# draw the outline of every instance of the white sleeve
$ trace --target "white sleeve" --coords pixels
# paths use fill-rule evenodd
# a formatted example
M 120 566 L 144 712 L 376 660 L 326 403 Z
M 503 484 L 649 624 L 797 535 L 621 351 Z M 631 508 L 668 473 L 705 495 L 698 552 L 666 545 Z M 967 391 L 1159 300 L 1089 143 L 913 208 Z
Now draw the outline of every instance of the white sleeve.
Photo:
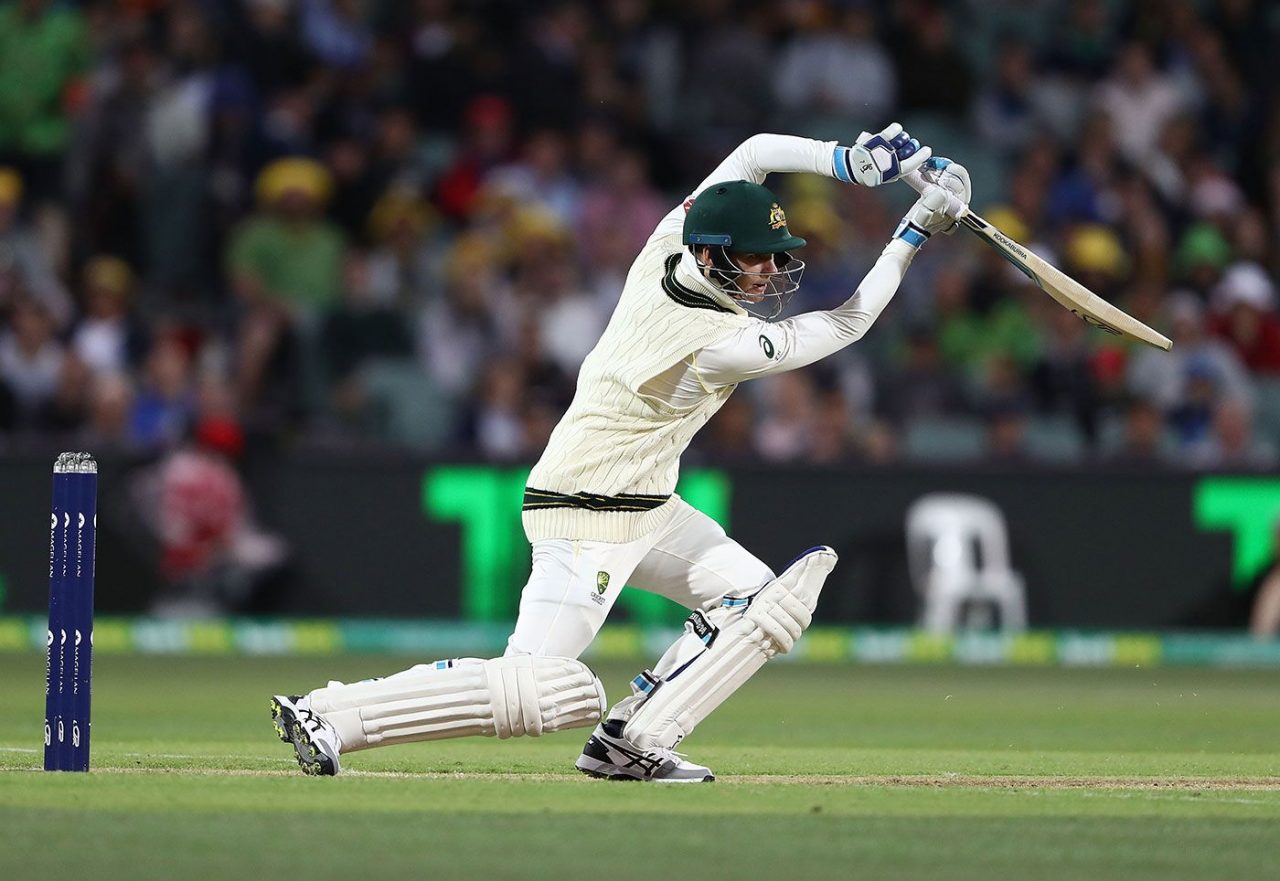
M 862 337 L 894 296 L 916 250 L 903 240 L 895 239 L 889 243 L 854 293 L 846 302 L 831 310 L 805 313 L 776 323 L 760 323 L 701 350 L 695 356 L 694 367 L 701 382 L 708 387 L 728 385 L 806 366 L 841 349 Z
M 842 150 L 835 141 L 819 141 L 796 136 L 772 134 L 757 134 L 743 142 L 731 153 L 693 190 L 685 201 L 666 215 L 655 230 L 654 237 L 678 234 L 682 231 L 685 213 L 690 202 L 709 185 L 726 181 L 748 180 L 761 185 L 769 173 L 806 172 L 843 179 Z

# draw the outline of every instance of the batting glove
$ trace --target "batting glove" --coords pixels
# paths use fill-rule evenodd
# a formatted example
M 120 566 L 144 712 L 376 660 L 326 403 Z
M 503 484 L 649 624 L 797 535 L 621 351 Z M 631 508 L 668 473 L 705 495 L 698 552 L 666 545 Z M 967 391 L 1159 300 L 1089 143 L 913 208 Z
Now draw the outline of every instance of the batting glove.
M 932 154 L 931 148 L 910 137 L 897 122 L 875 134 L 862 132 L 852 148 L 837 147 L 832 161 L 836 177 L 847 182 L 852 181 L 864 186 L 873 187 L 892 182 L 918 169 Z
M 944 189 L 966 206 L 970 203 L 972 196 L 972 186 L 969 173 L 964 166 L 943 157 L 930 157 L 920 168 L 921 176 L 928 182 Z M 955 232 L 959 224 L 953 221 L 950 225 L 938 231 L 949 235 Z M 954 217 L 959 213 L 953 204 L 949 204 L 947 212 Z

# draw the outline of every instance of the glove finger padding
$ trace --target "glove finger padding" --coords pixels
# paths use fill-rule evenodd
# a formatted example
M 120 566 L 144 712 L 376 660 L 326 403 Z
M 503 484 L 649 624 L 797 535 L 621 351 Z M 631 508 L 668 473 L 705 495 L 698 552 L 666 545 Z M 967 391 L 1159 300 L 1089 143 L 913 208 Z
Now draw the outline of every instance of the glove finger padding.
M 855 143 L 858 144 L 863 144 L 872 138 L 877 134 L 886 140 L 890 140 L 903 132 L 903 127 L 898 122 L 893 122 L 878 133 L 872 133 L 865 131 L 861 132 Z

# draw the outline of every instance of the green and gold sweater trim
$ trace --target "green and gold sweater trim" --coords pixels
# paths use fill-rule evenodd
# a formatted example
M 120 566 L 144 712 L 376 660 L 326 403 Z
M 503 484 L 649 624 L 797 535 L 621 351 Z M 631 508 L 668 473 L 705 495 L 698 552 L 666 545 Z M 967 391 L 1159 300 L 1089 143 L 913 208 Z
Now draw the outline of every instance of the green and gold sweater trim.
M 575 508 L 599 512 L 626 512 L 649 511 L 659 507 L 670 499 L 670 495 L 629 494 L 607 495 L 583 492 L 567 494 L 526 487 L 522 510 L 527 511 L 554 508 Z

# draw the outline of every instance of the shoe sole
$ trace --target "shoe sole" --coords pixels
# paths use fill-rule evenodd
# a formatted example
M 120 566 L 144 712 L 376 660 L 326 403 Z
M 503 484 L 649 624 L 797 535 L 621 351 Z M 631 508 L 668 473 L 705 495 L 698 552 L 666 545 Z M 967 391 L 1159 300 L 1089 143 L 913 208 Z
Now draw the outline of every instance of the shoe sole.
M 285 709 L 278 699 L 273 697 L 270 702 L 271 716 L 274 729 L 278 737 L 283 743 L 292 744 L 292 739 L 287 730 L 288 723 L 285 719 Z
M 667 785 L 692 784 L 714 782 L 715 778 L 713 774 L 708 774 L 700 778 L 654 778 L 638 777 L 628 774 L 603 770 L 612 766 L 583 755 L 575 766 L 582 773 L 593 778 L 621 782 L 649 783 Z M 584 764 L 584 760 L 588 763 L 595 764 Z
M 304 727 L 289 707 L 280 702 L 278 698 L 273 697 L 270 702 L 273 726 L 278 737 L 284 742 L 293 745 L 298 764 L 305 773 L 312 776 L 334 776 L 336 772 L 333 762 L 314 744 Z

